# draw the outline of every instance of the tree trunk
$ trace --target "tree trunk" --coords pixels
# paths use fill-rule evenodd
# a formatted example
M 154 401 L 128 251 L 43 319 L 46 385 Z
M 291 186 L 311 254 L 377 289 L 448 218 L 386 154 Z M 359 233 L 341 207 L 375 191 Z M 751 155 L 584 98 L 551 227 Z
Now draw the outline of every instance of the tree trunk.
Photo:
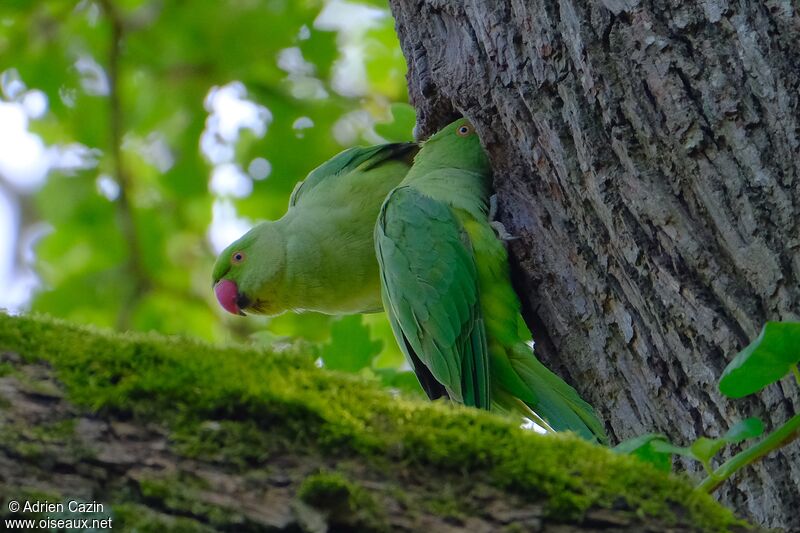
M 390 0 L 407 63 L 410 97 L 418 112 L 418 129 L 423 138 L 460 113 L 473 121 L 492 160 L 502 223 L 518 239 L 509 246 L 515 281 L 542 360 L 569 381 L 598 408 L 616 440 L 647 432 L 663 432 L 682 445 L 702 435 L 715 436 L 745 416 L 758 416 L 773 426 L 800 409 L 796 387 L 789 382 L 769 387 L 754 399 L 730 401 L 718 394 L 716 383 L 726 363 L 770 320 L 797 320 L 800 313 L 800 230 L 800 16 L 797 1 L 649 0 L 467 2 L 450 0 Z M 800 445 L 796 443 L 739 475 L 718 490 L 721 499 L 761 524 L 800 530 Z

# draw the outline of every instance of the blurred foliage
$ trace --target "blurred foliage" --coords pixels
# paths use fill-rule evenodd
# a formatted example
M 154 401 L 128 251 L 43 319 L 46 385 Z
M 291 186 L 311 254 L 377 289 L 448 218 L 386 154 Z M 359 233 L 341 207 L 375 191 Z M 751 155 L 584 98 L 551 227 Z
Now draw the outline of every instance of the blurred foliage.
M 374 375 L 390 385 L 419 390 L 412 374 L 402 371 L 403 361 L 384 315 L 338 318 L 309 314 L 263 318 L 227 316 L 214 301 L 210 284 L 214 253 L 208 237 L 214 210 L 231 204 L 245 220 L 276 219 L 284 213 L 292 186 L 318 164 L 350 145 L 411 138 L 414 111 L 406 104 L 405 65 L 385 2 L 363 2 L 373 10 L 363 30 L 327 31 L 315 23 L 323 9 L 343 9 L 316 0 L 204 0 L 170 3 L 159 0 L 104 0 L 68 2 L 61 0 L 6 0 L 0 4 L 0 71 L 17 75 L 26 86 L 43 91 L 49 103 L 46 114 L 30 124 L 49 146 L 82 146 L 83 162 L 68 172 L 53 171 L 33 201 L 33 221 L 45 221 L 52 229 L 35 247 L 37 270 L 43 285 L 30 307 L 64 318 L 111 327 L 188 335 L 215 341 L 238 340 L 258 344 L 305 341 L 327 366 Z M 212 95 L 221 87 L 239 88 L 241 99 L 260 112 L 261 126 L 236 128 L 233 141 L 214 128 Z M 208 187 L 215 164 L 233 164 L 252 193 L 225 195 Z M 350 91 L 337 87 L 336 78 L 347 46 L 361 49 L 363 79 Z M 223 148 L 221 157 L 200 149 L 204 131 L 210 136 L 203 141 Z M 265 158 L 268 171 L 247 173 Z M 374 129 L 375 121 L 389 124 Z

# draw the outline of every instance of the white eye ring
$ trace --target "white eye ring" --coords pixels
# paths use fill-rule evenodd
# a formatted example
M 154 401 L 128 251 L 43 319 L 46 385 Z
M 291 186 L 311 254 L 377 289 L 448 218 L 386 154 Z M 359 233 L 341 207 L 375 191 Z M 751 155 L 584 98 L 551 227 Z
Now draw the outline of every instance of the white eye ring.
M 465 137 L 469 135 L 474 132 L 474 131 L 473 127 L 468 123 L 466 123 L 462 125 L 456 130 L 457 135 L 462 136 L 460 137 Z

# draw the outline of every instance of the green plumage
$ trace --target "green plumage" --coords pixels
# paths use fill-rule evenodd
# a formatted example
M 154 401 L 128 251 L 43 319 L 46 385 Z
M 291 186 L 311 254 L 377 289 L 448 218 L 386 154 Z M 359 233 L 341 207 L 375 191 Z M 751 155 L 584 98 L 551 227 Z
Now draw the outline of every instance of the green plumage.
M 445 395 L 466 405 L 518 414 L 560 430 L 572 430 L 589 439 L 605 440 L 604 428 L 590 405 L 583 401 L 575 390 L 536 360 L 529 342 L 531 337 L 521 318 L 519 301 L 510 284 L 506 250 L 488 221 L 490 166 L 472 126 L 463 118 L 440 131 L 423 145 L 406 177 L 386 198 L 375 226 L 375 247 L 380 267 L 382 299 L 397 340 L 420 378 L 420 382 L 431 397 Z
M 573 430 L 587 438 L 604 439 L 603 428 L 590 406 L 581 400 L 574 390 L 537 361 L 529 344 L 530 335 L 521 318 L 519 302 L 510 284 L 506 252 L 488 221 L 489 163 L 470 124 L 461 119 L 430 138 L 420 150 L 412 142 L 346 150 L 314 170 L 293 191 L 286 214 L 278 221 L 261 223 L 223 251 L 214 268 L 214 290 L 222 306 L 234 314 L 313 310 L 335 315 L 379 310 L 382 300 L 397 339 L 430 398 L 447 396 L 466 405 L 518 414 L 558 430 Z
M 346 314 L 381 311 L 378 270 L 374 252 L 372 232 L 380 206 L 387 193 L 400 182 L 410 168 L 411 160 L 419 148 L 413 142 L 349 148 L 313 170 L 293 191 L 286 214 L 277 221 L 266 221 L 256 226 L 222 252 L 216 262 L 213 275 L 214 286 L 223 279 L 234 283 L 237 291 L 236 299 L 243 312 L 273 315 L 289 310 L 298 311 L 311 310 L 331 314 Z M 242 254 L 243 259 L 237 262 L 232 258 L 236 254 Z

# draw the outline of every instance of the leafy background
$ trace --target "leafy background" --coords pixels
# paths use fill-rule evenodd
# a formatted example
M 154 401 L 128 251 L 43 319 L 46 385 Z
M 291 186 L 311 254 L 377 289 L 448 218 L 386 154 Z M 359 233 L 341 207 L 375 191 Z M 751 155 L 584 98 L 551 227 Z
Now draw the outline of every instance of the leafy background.
M 201 0 L 189 2 L 154 0 L 38 1 L 6 0 L 0 6 L 0 223 L 5 245 L 0 246 L 0 282 L 5 286 L 0 304 L 13 312 L 32 310 L 99 326 L 187 335 L 217 342 L 243 342 L 279 347 L 287 343 L 304 343 L 329 367 L 368 374 L 392 386 L 418 390 L 417 382 L 405 367 L 383 314 L 336 318 L 315 314 L 239 318 L 225 314 L 213 298 L 210 279 L 215 254 L 259 220 L 281 217 L 294 184 L 316 166 L 348 146 L 411 138 L 414 111 L 406 105 L 405 66 L 386 3 L 301 0 Z

